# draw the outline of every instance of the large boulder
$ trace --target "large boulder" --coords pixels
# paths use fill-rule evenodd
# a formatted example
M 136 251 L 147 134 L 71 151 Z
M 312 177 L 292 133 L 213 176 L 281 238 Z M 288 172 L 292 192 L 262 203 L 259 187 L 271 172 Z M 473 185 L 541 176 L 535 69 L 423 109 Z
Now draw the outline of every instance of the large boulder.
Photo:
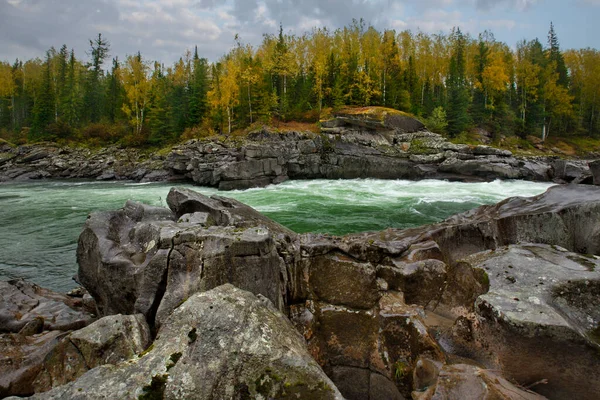
M 600 298 L 600 257 L 572 253 L 561 247 L 537 244 L 523 244 L 510 246 L 472 255 L 464 260 L 473 267 L 484 270 L 489 278 L 489 291 L 477 298 L 475 305 L 475 317 L 467 324 L 466 337 L 459 334 L 465 332 L 465 325 L 455 327 L 458 338 L 462 338 L 470 353 L 485 361 L 489 368 L 500 370 L 508 378 L 527 385 L 538 383 L 534 390 L 551 398 L 595 399 L 600 391 L 600 343 L 597 332 L 600 326 L 600 310 L 597 305 Z
M 182 302 L 198 291 L 205 291 L 226 283 L 231 283 L 243 289 L 266 296 L 280 309 L 284 308 L 287 286 L 287 275 L 284 259 L 294 252 L 289 247 L 295 234 L 236 200 L 214 196 L 210 198 L 186 189 L 172 189 L 167 198 L 171 210 L 129 202 L 122 210 L 92 214 L 87 221 L 78 245 L 79 279 L 96 299 L 101 315 L 143 313 L 152 326 L 158 325 Z
M 267 300 L 229 285 L 224 285 L 209 291 L 193 295 L 177 308 L 162 325 L 152 346 L 139 358 L 113 366 L 100 366 L 88 372 L 77 381 L 54 389 L 50 392 L 34 395 L 33 399 L 192 399 L 291 398 L 343 399 L 337 389 L 307 352 L 304 340 L 285 317 Z

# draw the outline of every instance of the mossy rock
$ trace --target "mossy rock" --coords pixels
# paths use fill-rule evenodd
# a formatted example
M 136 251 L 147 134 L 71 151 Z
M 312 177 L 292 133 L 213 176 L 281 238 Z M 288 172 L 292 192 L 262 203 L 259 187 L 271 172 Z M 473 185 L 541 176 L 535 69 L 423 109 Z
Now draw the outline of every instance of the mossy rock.
M 350 126 L 364 128 L 371 130 L 396 130 L 407 133 L 417 132 L 425 129 L 425 125 L 410 114 L 393 109 L 373 106 L 374 107 L 345 107 L 322 116 L 321 125 L 324 130 L 333 129 Z

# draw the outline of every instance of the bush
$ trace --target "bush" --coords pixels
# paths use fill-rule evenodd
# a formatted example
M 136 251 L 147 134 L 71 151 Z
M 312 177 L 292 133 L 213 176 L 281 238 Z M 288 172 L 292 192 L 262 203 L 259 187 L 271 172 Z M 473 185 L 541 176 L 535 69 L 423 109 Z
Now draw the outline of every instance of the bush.
M 425 124 L 428 129 L 433 132 L 438 133 L 445 133 L 447 125 L 448 125 L 446 117 L 446 112 L 443 107 L 439 106 L 434 109 L 429 117 L 425 120 Z

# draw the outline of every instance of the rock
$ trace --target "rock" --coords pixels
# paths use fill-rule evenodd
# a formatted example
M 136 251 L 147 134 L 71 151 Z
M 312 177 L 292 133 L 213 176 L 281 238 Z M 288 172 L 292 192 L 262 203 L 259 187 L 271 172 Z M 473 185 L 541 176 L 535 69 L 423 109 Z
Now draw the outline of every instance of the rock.
M 90 368 L 100 365 L 109 364 L 115 364 L 130 359 L 145 350 L 151 344 L 151 336 L 149 328 L 145 320 L 141 314 L 133 315 L 123 315 L 120 314 L 102 318 L 92 324 L 69 335 L 70 342 L 76 347 L 83 357 L 86 365 Z
M 309 356 L 303 339 L 284 316 L 271 306 L 267 306 L 253 295 L 225 284 L 210 291 L 193 295 L 173 312 L 162 326 L 152 347 L 140 358 L 111 367 L 101 366 L 89 371 L 75 382 L 56 388 L 49 392 L 35 395 L 33 399 L 56 399 L 75 398 L 98 399 L 114 398 L 125 399 L 152 398 L 190 398 L 203 399 L 226 398 L 297 398 L 342 399 L 341 395 L 313 359 Z
M 354 308 L 369 309 L 373 307 L 380 297 L 379 289 L 377 285 L 375 270 L 370 264 L 360 263 L 346 256 L 339 254 L 334 254 L 326 257 L 317 257 L 310 262 L 310 287 L 314 292 L 316 298 L 331 304 L 348 306 Z
M 235 200 L 214 196 L 210 198 L 186 189 L 172 189 L 167 200 L 171 210 L 152 208 L 129 202 L 122 210 L 92 215 L 86 224 L 78 250 L 81 280 L 96 299 L 101 313 L 142 313 L 159 338 L 181 303 L 229 282 L 262 297 L 263 303 L 287 314 L 308 343 L 309 352 L 347 398 L 408 397 L 416 390 L 422 395 L 457 396 L 472 385 L 482 385 L 478 370 L 464 369 L 452 370 L 448 365 L 469 363 L 452 355 L 471 358 L 482 367 L 498 370 L 524 387 L 546 378 L 554 383 L 532 388 L 543 394 L 561 393 L 568 398 L 587 398 L 597 384 L 588 382 L 589 375 L 597 381 L 595 372 L 584 374 L 584 369 L 597 370 L 598 302 L 600 297 L 593 272 L 580 270 L 597 266 L 596 255 L 600 255 L 600 187 L 573 185 L 551 187 L 546 193 L 530 198 L 511 198 L 492 206 L 483 206 L 433 225 L 403 230 L 390 229 L 338 237 L 314 234 L 296 235 Z M 536 297 L 550 308 L 540 311 L 560 316 L 568 326 L 556 319 L 548 326 L 511 319 L 521 311 L 506 307 L 524 303 L 523 296 Z M 550 270 L 570 267 L 570 283 L 552 271 L 542 286 L 537 280 L 542 270 Z M 485 262 L 515 251 L 520 259 L 511 261 L 512 268 Z M 156 367 L 137 387 L 149 385 L 152 376 L 159 387 L 166 372 Z M 444 368 L 456 381 L 457 392 L 437 377 Z M 492 397 L 496 386 L 505 386 L 500 379 L 479 394 Z M 94 379 L 114 378 L 106 369 Z M 563 371 L 577 371 L 579 382 L 573 374 Z
M 556 160 L 553 164 L 554 178 L 566 182 L 571 182 L 582 178 L 582 176 L 590 175 L 590 169 L 587 163 L 583 161 L 578 161 Z
M 396 129 L 403 132 L 417 132 L 425 129 L 425 126 L 419 121 L 405 113 L 396 110 L 388 109 L 381 107 L 359 107 L 355 108 L 347 107 L 335 112 L 332 120 L 321 122 L 325 129 L 338 127 L 349 126 L 379 130 L 391 130 Z
M 47 332 L 26 337 L 20 334 L 0 334 L 0 352 L 6 359 L 0 358 L 0 396 L 17 395 L 29 395 L 44 392 L 61 385 L 74 381 L 89 370 L 99 365 L 114 364 L 127 360 L 142 352 L 150 344 L 150 331 L 142 315 L 128 316 L 117 315 L 103 318 L 84 328 L 71 333 L 64 333 L 57 331 Z
M 45 359 L 48 356 L 67 334 L 60 331 L 47 331 L 40 334 L 28 336 L 12 333 L 8 333 L 0 334 L 0 397 L 3 398 L 7 396 L 30 396 L 36 391 L 33 383 L 41 371 Z
M 493 371 L 482 369 L 472 365 L 459 364 L 445 365 L 440 371 L 435 384 L 424 391 L 414 391 L 411 397 L 416 400 L 484 400 L 502 399 L 513 400 L 541 400 L 546 398 L 543 396 L 517 387 Z
M 588 164 L 591 174 L 592 172 L 593 178 L 593 184 L 596 185 L 600 185 L 600 160 L 594 160 L 596 161 L 589 162 Z
M 139 354 L 150 345 L 150 330 L 142 315 L 114 315 L 103 318 L 84 328 L 70 334 L 59 342 L 57 346 L 45 357 L 42 367 L 33 383 L 36 393 L 47 391 L 55 387 L 74 381 L 90 369 L 107 364 L 116 364 L 130 359 Z
M 525 385 L 544 380 L 548 383 L 534 387 L 535 391 L 552 398 L 594 399 L 600 390 L 600 343 L 594 333 L 600 324 L 600 310 L 595 305 L 600 297 L 600 258 L 572 253 L 558 247 L 538 244 L 523 244 L 499 248 L 494 251 L 475 254 L 464 260 L 473 267 L 485 270 L 490 282 L 489 292 L 479 296 L 475 304 L 476 322 L 472 325 L 473 341 L 469 343 L 481 351 L 480 358 L 486 359 L 489 368 L 502 370 L 506 377 Z
M 284 306 L 287 275 L 284 262 L 279 252 L 290 253 L 286 249 L 295 234 L 238 201 L 215 196 L 210 198 L 187 189 L 172 189 L 166 200 L 173 211 L 130 203 L 120 211 L 92 214 L 87 221 L 78 245 L 79 279 L 96 299 L 101 315 L 143 313 L 151 325 L 159 324 L 183 301 L 195 292 L 208 290 L 226 283 L 231 283 L 244 289 L 268 297 L 281 311 Z M 191 221 L 189 215 L 197 216 Z
M 10 332 L 14 333 L 21 332 L 25 336 L 39 333 L 43 330 L 69 330 L 81 328 L 92 322 L 94 317 L 84 309 L 81 301 L 40 287 L 32 283 L 21 280 L 14 280 L 10 281 L 0 281 L 0 332 Z

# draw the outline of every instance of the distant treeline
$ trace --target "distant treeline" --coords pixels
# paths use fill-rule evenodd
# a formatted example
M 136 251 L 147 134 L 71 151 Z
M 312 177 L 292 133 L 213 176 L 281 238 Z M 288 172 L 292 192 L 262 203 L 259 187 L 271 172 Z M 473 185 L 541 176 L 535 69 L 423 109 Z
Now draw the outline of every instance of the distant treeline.
M 48 50 L 44 59 L 17 60 L 12 64 L 0 61 L 0 132 L 2 137 L 18 142 L 46 140 L 77 140 L 95 143 L 121 142 L 126 145 L 159 144 L 215 132 L 228 133 L 256 122 L 289 121 L 317 121 L 323 109 L 351 105 L 379 105 L 410 112 L 426 121 L 432 130 L 455 136 L 474 127 L 481 127 L 497 135 L 535 135 L 544 139 L 549 135 L 600 135 L 600 52 L 594 48 L 562 51 L 551 23 L 547 42 L 543 44 L 537 39 L 518 42 L 515 49 L 495 39 L 492 33 L 485 31 L 474 38 L 454 28 L 449 34 L 427 34 L 420 32 L 386 30 L 381 32 L 361 21 L 354 21 L 349 26 L 333 31 L 321 27 L 301 36 L 285 34 L 281 27 L 278 35 L 265 35 L 259 48 L 244 44 L 236 37 L 236 46 L 216 63 L 210 63 L 195 51 L 186 53 L 172 66 L 145 59 L 140 53 L 127 56 L 125 60 L 110 59 L 110 44 L 102 35 L 90 41 L 89 61 L 84 62 L 65 46 Z

